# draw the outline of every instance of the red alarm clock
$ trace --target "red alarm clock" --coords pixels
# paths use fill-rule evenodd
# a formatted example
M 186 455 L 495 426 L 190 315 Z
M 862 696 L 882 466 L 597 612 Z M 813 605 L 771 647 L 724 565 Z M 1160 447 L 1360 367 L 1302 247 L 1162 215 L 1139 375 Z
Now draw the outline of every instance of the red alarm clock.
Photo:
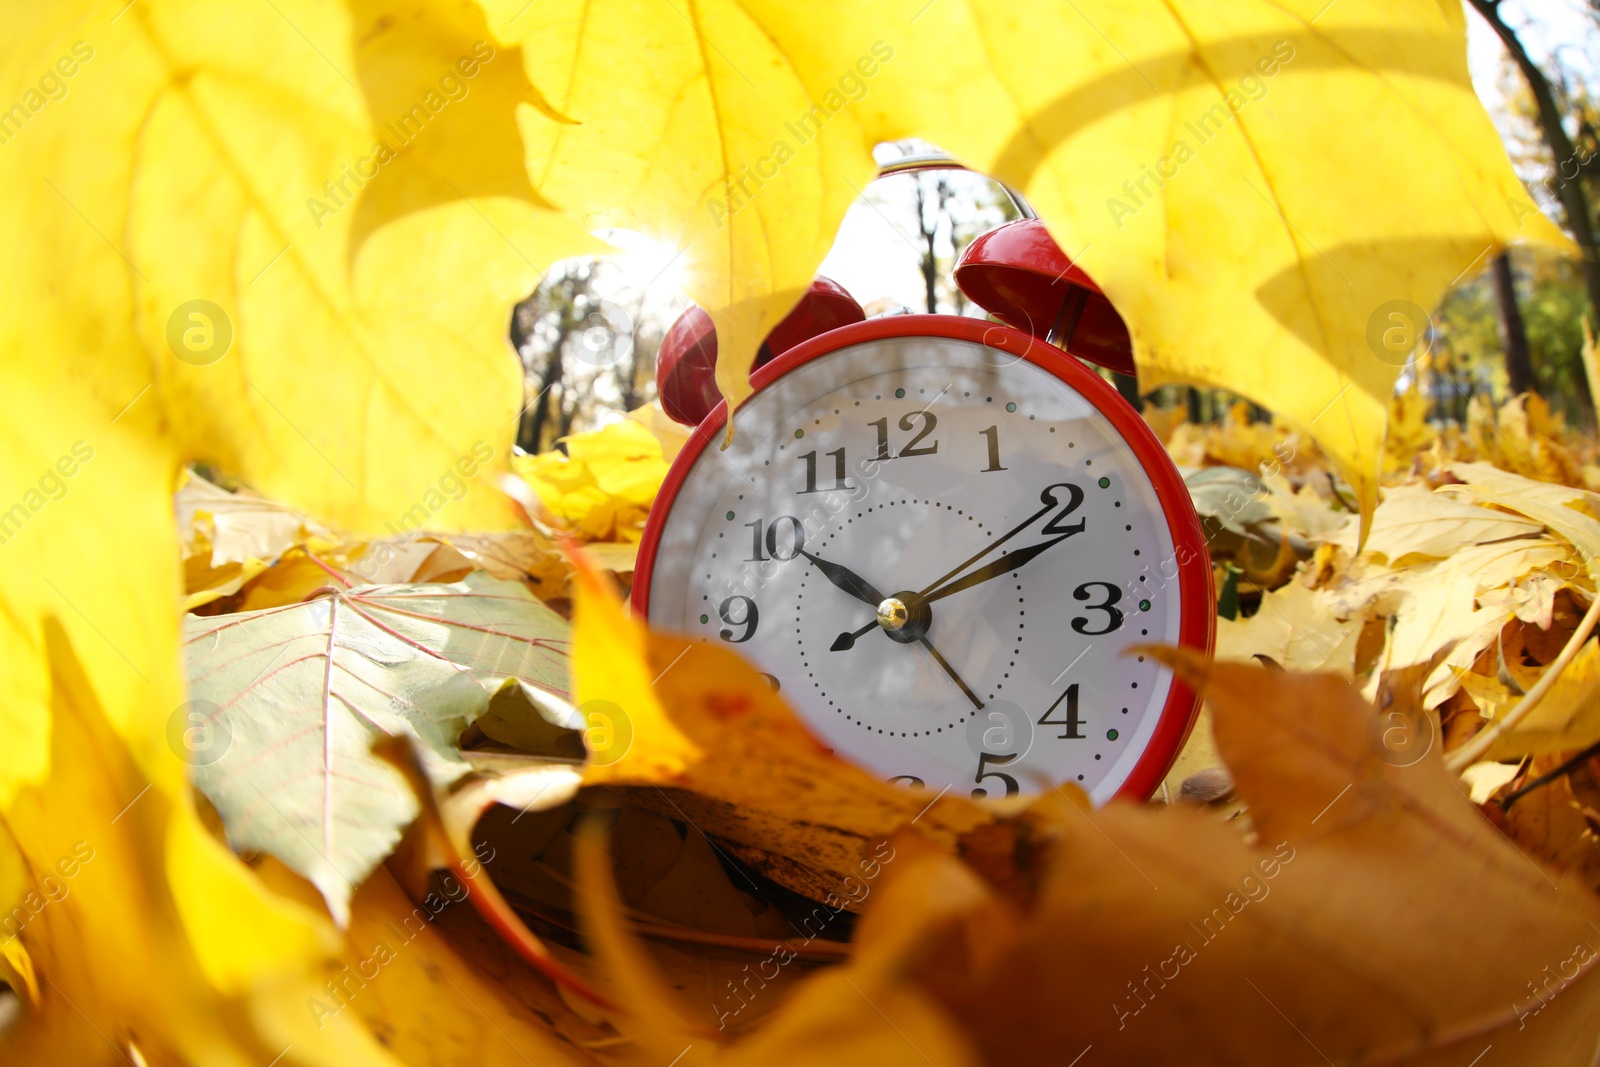
M 705 313 L 693 308 L 673 327 L 658 363 L 658 382 L 667 411 L 698 426 L 668 473 L 644 531 L 633 587 L 634 608 L 653 625 L 734 647 L 755 663 L 827 746 L 887 779 L 936 793 L 957 788 L 977 797 L 1039 792 L 1072 781 L 1099 804 L 1119 795 L 1143 799 L 1159 786 L 1199 712 L 1197 696 L 1134 645 L 1175 643 L 1210 653 L 1216 620 L 1211 570 L 1199 521 L 1182 478 L 1139 414 L 1083 359 L 1131 373 L 1129 333 L 1105 297 L 1015 196 L 1024 216 L 973 241 L 955 272 L 963 292 L 1006 324 L 945 315 L 900 315 L 867 320 L 839 286 L 821 279 L 769 339 L 770 357 L 750 376 L 754 392 L 733 414 L 733 443 L 720 449 L 728 414 L 711 382 L 716 342 Z M 918 157 L 887 166 L 881 174 L 953 166 L 944 157 Z

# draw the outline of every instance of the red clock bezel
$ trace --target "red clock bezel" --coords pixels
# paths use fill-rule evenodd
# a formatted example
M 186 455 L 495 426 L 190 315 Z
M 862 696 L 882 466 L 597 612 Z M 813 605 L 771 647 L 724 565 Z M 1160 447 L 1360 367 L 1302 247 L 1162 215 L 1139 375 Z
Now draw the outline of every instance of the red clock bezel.
M 1059 349 L 1012 328 L 976 319 L 941 315 L 904 315 L 869 320 L 825 332 L 780 355 L 750 376 L 756 393 L 804 363 L 851 345 L 896 337 L 938 337 L 979 343 L 1012 354 L 1053 374 L 1090 401 L 1123 437 L 1149 478 L 1168 523 L 1174 549 L 1181 608 L 1179 645 L 1212 654 L 1215 631 L 1215 598 L 1211 566 L 1201 526 L 1185 483 L 1163 447 L 1139 414 L 1100 376 Z M 662 528 L 690 469 L 705 449 L 720 439 L 728 413 L 724 400 L 695 429 L 670 468 L 649 515 L 639 548 L 632 589 L 633 610 L 648 619 L 649 592 Z M 1146 800 L 1165 778 L 1197 720 L 1201 700 L 1188 686 L 1175 677 L 1148 745 L 1112 799 Z

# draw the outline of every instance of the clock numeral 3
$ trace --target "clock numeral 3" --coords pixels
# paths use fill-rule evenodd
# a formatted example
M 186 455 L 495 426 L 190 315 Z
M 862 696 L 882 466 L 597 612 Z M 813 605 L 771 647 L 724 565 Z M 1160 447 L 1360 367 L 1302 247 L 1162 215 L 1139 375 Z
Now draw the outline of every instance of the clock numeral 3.
M 746 562 L 763 562 L 768 560 L 787 561 L 794 559 L 804 547 L 805 537 L 803 523 L 796 516 L 782 516 L 767 524 L 760 520 L 744 524 L 752 530 L 752 555 Z M 778 537 L 779 526 L 787 524 L 792 534 L 785 549 Z M 763 543 L 767 554 L 763 554 Z M 763 526 L 766 534 L 763 539 Z
M 903 458 L 936 454 L 938 449 L 938 441 L 925 446 L 919 444 L 933 432 L 937 424 L 937 418 L 931 411 L 919 410 L 903 415 L 898 422 L 900 429 L 909 432 L 916 428 L 916 420 L 921 419 L 921 428 L 900 451 L 896 457 L 891 455 L 889 443 L 888 418 L 884 417 L 869 423 L 877 432 L 877 453 L 874 460 L 886 461 L 892 458 Z
M 735 595 L 727 598 L 718 606 L 718 614 L 722 621 L 732 627 L 743 627 L 743 632 L 735 637 L 733 629 L 722 629 L 719 636 L 725 641 L 732 643 L 742 643 L 748 641 L 755 633 L 758 625 L 759 611 L 753 599 L 744 595 Z M 743 608 L 740 617 L 734 617 L 733 608 L 742 602 Z
M 1015 796 L 1019 791 L 1019 783 L 1011 776 L 999 771 L 989 771 L 984 768 L 991 763 L 1002 766 L 1009 764 L 1018 758 L 1018 753 L 1001 755 L 984 752 L 980 754 L 977 774 L 974 780 L 980 784 L 970 792 L 973 798 L 980 798 L 988 796 L 988 789 L 981 784 L 988 778 L 999 778 L 1005 785 L 1005 796 Z
M 799 491 L 800 495 L 825 491 L 852 491 L 857 487 L 846 480 L 846 449 L 842 447 L 826 454 L 834 459 L 834 485 L 831 490 L 819 490 L 817 486 L 817 451 L 814 450 L 801 456 L 806 465 L 805 488 Z
M 1078 633 L 1088 635 L 1104 635 L 1120 628 L 1124 619 L 1124 613 L 1114 606 L 1121 600 L 1121 591 L 1119 587 L 1109 582 L 1089 582 L 1078 586 L 1074 591 L 1073 595 L 1076 600 L 1089 601 L 1095 595 L 1089 591 L 1097 586 L 1105 591 L 1105 596 L 1101 603 L 1090 603 L 1085 610 L 1105 612 L 1107 625 L 1100 629 L 1089 629 L 1090 619 L 1084 615 L 1074 618 L 1071 623 L 1072 629 Z

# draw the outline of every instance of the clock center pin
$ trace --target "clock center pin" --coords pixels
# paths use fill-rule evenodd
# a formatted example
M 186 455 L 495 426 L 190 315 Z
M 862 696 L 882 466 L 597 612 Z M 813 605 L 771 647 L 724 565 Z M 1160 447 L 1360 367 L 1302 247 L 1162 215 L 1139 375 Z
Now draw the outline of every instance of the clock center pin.
M 876 612 L 878 621 L 885 630 L 892 631 L 900 631 L 910 620 L 910 613 L 904 602 L 891 596 L 882 601 L 878 606 Z

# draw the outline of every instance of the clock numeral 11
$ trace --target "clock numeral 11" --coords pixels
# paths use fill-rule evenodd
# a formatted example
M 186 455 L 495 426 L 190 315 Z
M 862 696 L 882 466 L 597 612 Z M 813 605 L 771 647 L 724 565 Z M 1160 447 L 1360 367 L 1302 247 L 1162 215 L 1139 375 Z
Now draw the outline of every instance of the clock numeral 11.
M 848 491 L 857 488 L 846 480 L 846 454 L 844 446 L 825 454 L 834 459 L 834 485 L 831 490 L 820 490 L 817 486 L 817 470 L 818 462 L 816 449 L 799 457 L 806 463 L 805 488 L 799 491 L 802 495 L 824 491 Z

